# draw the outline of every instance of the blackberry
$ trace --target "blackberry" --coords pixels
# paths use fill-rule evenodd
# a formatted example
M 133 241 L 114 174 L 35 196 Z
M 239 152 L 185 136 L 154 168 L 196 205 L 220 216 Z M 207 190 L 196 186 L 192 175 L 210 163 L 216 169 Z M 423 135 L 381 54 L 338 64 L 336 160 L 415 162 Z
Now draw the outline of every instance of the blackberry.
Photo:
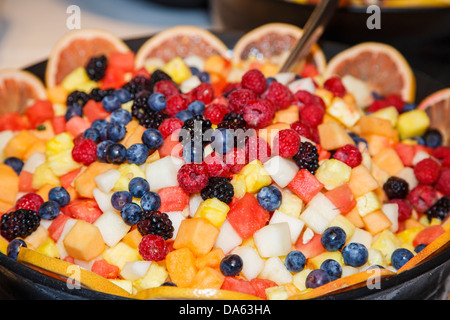
M 248 135 L 244 133 L 248 130 L 247 123 L 243 118 L 243 114 L 231 112 L 225 115 L 222 121 L 218 124 L 218 128 L 221 128 L 233 130 L 234 138 L 234 146 L 240 147 L 245 145 Z
M 32 210 L 26 209 L 19 209 L 8 213 L 4 214 L 1 219 L 1 234 L 6 240 L 10 241 L 18 237 L 25 238 L 31 234 L 39 227 L 40 223 L 40 217 L 37 212 Z
M 205 138 L 205 134 L 208 130 L 212 129 L 212 124 L 210 120 L 205 118 L 201 115 L 195 115 L 193 118 L 187 119 L 184 123 L 182 127 L 182 132 L 186 132 L 190 134 L 191 141 L 202 141 L 203 146 L 205 146 L 211 142 L 211 137 Z M 183 137 L 180 133 L 179 140 L 181 143 L 187 137 Z M 201 131 L 197 130 L 201 128 Z M 188 141 L 184 141 L 185 144 Z
M 150 210 L 144 210 L 142 215 L 137 225 L 138 230 L 142 236 L 150 235 L 149 234 L 161 236 L 165 240 L 169 239 L 173 237 L 174 227 L 172 226 L 172 222 L 167 214 L 156 210 L 148 211 Z
M 305 142 L 301 142 L 298 152 L 293 156 L 293 159 L 299 168 L 308 170 L 311 174 L 315 174 L 315 172 L 319 166 L 319 155 L 316 146 L 306 140 Z
M 168 74 L 163 71 L 159 69 L 156 69 L 151 75 L 149 81 L 149 91 L 152 92 L 154 87 L 157 82 L 165 80 L 169 80 L 172 81 L 172 79 Z
M 113 95 L 113 94 L 115 90 L 113 89 L 107 89 L 103 90 L 99 88 L 93 88 L 89 94 L 89 99 L 91 99 L 97 102 L 101 102 L 104 97 L 109 95 Z
M 441 219 L 439 220 L 444 220 L 448 215 L 450 211 L 450 199 L 448 196 L 444 196 L 437 201 L 426 211 L 426 215 L 428 216 L 429 221 L 430 221 L 434 218 Z
M 405 199 L 407 196 L 409 192 L 409 186 L 407 182 L 403 179 L 398 177 L 390 177 L 383 185 L 383 189 L 389 199 L 389 200 L 394 199 Z
M 206 187 L 201 190 L 201 196 L 203 200 L 212 198 L 216 198 L 221 201 L 228 204 L 231 203 L 232 199 L 234 195 L 234 188 L 230 182 L 231 178 L 221 177 L 209 177 Z
M 89 96 L 87 93 L 76 90 L 69 94 L 66 100 L 66 105 L 69 107 L 76 105 L 80 107 L 84 107 L 84 106 L 87 102 L 89 100 Z
M 157 112 L 150 109 L 147 102 L 150 96 L 149 92 L 145 91 L 140 93 L 134 100 L 131 110 L 132 116 L 136 118 L 143 127 L 148 128 L 153 128 L 157 129 L 165 119 L 169 117 L 169 116 L 161 112 Z
M 99 56 L 93 57 L 88 61 L 88 62 L 85 67 L 85 69 L 89 78 L 90 79 L 96 82 L 97 82 L 104 78 L 106 69 L 107 67 L 107 60 L 106 56 L 102 55 Z
M 138 75 L 133 78 L 128 82 L 122 86 L 122 88 L 130 93 L 132 99 L 133 99 L 138 96 L 138 94 L 144 91 L 148 91 L 150 94 L 153 90 L 153 88 L 151 85 L 150 79 L 147 78 L 141 75 Z

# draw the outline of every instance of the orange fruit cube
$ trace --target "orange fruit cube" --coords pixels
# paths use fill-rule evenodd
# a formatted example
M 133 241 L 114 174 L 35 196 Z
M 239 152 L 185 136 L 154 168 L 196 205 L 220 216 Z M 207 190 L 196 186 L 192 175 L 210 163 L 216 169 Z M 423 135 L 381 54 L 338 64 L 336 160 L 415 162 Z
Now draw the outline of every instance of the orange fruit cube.
M 208 220 L 204 218 L 193 218 L 189 219 L 184 219 L 181 223 L 175 240 L 173 246 L 176 249 L 184 248 L 188 248 L 197 256 L 205 255 L 207 253 L 211 250 L 214 244 L 219 233 L 219 229 L 216 227 Z
M 172 282 L 173 282 L 179 287 L 189 287 L 193 281 L 197 271 L 195 264 L 196 259 L 192 251 L 188 248 L 185 247 L 172 251 L 167 255 L 165 260 L 167 269 Z

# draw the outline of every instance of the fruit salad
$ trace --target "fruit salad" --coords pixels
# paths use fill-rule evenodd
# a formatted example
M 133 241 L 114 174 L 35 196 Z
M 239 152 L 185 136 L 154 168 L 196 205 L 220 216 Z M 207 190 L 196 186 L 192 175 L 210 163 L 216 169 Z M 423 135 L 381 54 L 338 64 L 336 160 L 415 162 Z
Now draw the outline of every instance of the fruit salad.
M 23 113 L 5 112 L 0 117 L 0 172 L 1 252 L 20 262 L 30 263 L 48 271 L 71 277 L 69 265 L 83 269 L 80 282 L 95 290 L 134 298 L 183 297 L 252 299 L 298 299 L 321 296 L 365 281 L 376 273 L 379 281 L 413 267 L 449 242 L 450 147 L 443 145 L 442 133 L 431 127 L 429 115 L 399 92 L 387 94 L 373 91 L 369 84 L 351 75 L 326 77 L 310 62 L 301 73 L 278 73 L 274 62 L 253 59 L 237 63 L 215 51 L 208 56 L 176 56 L 167 61 L 156 58 L 147 59 L 144 66 L 136 67 L 134 51 L 91 55 L 88 61 L 68 72 L 60 82 L 46 88 L 46 98 L 33 101 Z

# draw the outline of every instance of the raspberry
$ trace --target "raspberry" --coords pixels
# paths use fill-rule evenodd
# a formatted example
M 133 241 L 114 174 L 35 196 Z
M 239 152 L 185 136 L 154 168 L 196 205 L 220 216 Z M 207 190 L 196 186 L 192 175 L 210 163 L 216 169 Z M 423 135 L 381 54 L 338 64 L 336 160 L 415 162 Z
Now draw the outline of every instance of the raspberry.
M 230 82 L 232 83 L 227 83 L 225 87 L 223 88 L 221 93 L 220 94 L 227 98 L 230 93 L 236 90 L 241 89 L 241 83 L 239 82 Z
M 257 69 L 253 69 L 248 71 L 243 75 L 241 80 L 241 84 L 243 88 L 248 89 L 252 91 L 258 95 L 262 94 L 265 90 L 267 86 L 267 82 L 265 77 L 263 73 Z
M 44 202 L 43 198 L 39 195 L 35 193 L 27 193 L 21 197 L 17 200 L 15 208 L 18 209 L 25 209 L 32 210 L 38 212 L 39 208 Z
M 399 221 L 403 221 L 410 218 L 412 214 L 412 207 L 408 200 L 404 199 L 392 199 L 388 201 L 390 202 L 388 203 L 394 203 L 398 205 L 398 219 Z
M 436 182 L 439 176 L 440 172 L 440 165 L 435 160 L 428 158 L 424 159 L 417 163 L 414 167 L 414 173 L 419 183 L 424 184 L 431 185 L 435 182 Z
M 2 236 L 9 241 L 13 240 L 13 239 L 18 237 L 25 238 L 30 235 L 39 227 L 40 223 L 40 217 L 37 212 L 32 210 L 26 209 L 19 209 L 9 213 L 5 213 L 1 218 L 1 225 L 0 227 Z
M 300 136 L 295 130 L 291 129 L 285 129 L 278 132 L 275 138 L 273 146 L 274 151 L 279 153 L 278 154 L 282 157 L 286 158 L 293 157 L 297 152 L 300 146 L 301 140 Z
M 143 259 L 147 261 L 160 261 L 164 259 L 169 251 L 166 242 L 162 237 L 157 235 L 151 234 L 144 236 L 138 246 L 139 252 Z
M 242 113 L 243 109 L 248 102 L 257 99 L 257 95 L 252 91 L 248 89 L 237 89 L 228 94 L 227 98 L 229 107 L 231 108 L 231 110 L 237 113 Z
M 310 173 L 314 174 L 316 170 L 317 170 L 319 166 L 318 161 L 319 163 L 319 157 L 317 149 L 318 148 L 311 143 L 307 141 L 301 143 L 297 153 L 293 157 L 293 159 L 296 163 L 299 168 L 308 170 Z
M 346 93 L 346 89 L 341 80 L 339 77 L 331 77 L 325 81 L 324 86 L 325 89 L 332 92 L 335 96 L 339 97 L 343 97 Z
M 161 93 L 162 94 L 167 98 L 169 98 L 180 93 L 178 88 L 175 83 L 174 83 L 170 80 L 163 80 L 158 82 L 154 84 L 153 92 Z
M 357 147 L 353 145 L 349 144 L 337 149 L 333 157 L 335 159 L 343 162 L 349 166 L 353 168 L 359 165 L 362 161 L 362 157 L 361 153 Z
M 203 115 L 205 118 L 210 120 L 212 124 L 219 124 L 223 119 L 226 114 L 230 112 L 229 108 L 224 104 L 218 103 L 214 103 L 210 104 L 206 107 Z
M 450 167 L 450 147 L 444 146 L 440 146 L 434 149 L 433 148 L 432 156 L 440 161 L 443 167 Z
M 73 149 L 72 152 L 72 156 L 73 160 L 77 162 L 82 163 L 87 166 L 96 161 L 97 157 L 97 145 L 93 140 L 89 139 L 83 139 L 79 141 L 79 142 L 75 144 Z
M 183 122 L 181 119 L 175 118 L 166 118 L 157 129 L 160 131 L 163 136 L 163 138 L 165 138 L 169 136 L 175 131 L 183 126 Z
M 165 240 L 169 239 L 173 237 L 174 227 L 172 226 L 172 222 L 167 214 L 156 210 L 152 211 L 145 209 L 137 225 L 138 230 L 141 235 L 145 236 L 151 234 L 156 235 L 161 237 Z
M 210 177 L 229 177 L 231 174 L 230 168 L 228 165 L 224 163 L 224 160 L 222 156 L 215 152 L 212 152 L 212 153 L 205 157 L 203 163 Z
M 307 105 L 314 104 L 320 106 L 324 109 L 326 108 L 325 104 L 322 98 L 309 92 L 310 91 L 302 90 L 298 90 L 294 95 L 297 100 L 303 105 Z
M 299 135 L 308 139 L 311 139 L 311 128 L 306 124 L 300 121 L 296 121 L 290 125 L 291 129 L 295 130 Z
M 436 189 L 441 192 L 445 195 L 448 196 L 450 196 L 450 169 L 445 168 L 447 169 L 442 170 L 438 179 L 435 186 Z
M 437 201 L 439 197 L 436 189 L 431 186 L 420 184 L 411 190 L 407 198 L 415 210 L 419 213 L 423 213 Z
M 262 96 L 265 99 L 269 101 L 274 105 L 277 110 L 285 109 L 289 107 L 293 98 L 293 94 L 291 92 L 288 87 L 276 81 L 272 81 L 267 89 Z
M 386 96 L 384 100 L 388 105 L 389 106 L 394 106 L 400 114 L 402 112 L 404 107 L 405 103 L 401 97 L 401 96 L 396 94 L 393 94 Z
M 163 112 L 167 114 L 167 115 L 171 117 L 175 117 L 178 112 L 187 109 L 189 104 L 189 99 L 183 94 L 177 94 L 170 96 L 167 100 L 167 102 L 166 107 Z
M 256 159 L 258 159 L 261 163 L 265 163 L 271 156 L 271 148 L 267 141 L 263 138 L 258 136 L 252 136 L 248 138 L 245 144 L 245 157 L 247 163 L 249 163 Z
M 204 201 L 211 198 L 215 198 L 223 202 L 228 204 L 232 201 L 234 194 L 234 190 L 233 185 L 229 182 L 232 178 L 218 177 L 210 177 L 206 186 L 206 187 L 201 190 L 201 196 Z
M 193 163 L 187 163 L 182 166 L 178 172 L 177 177 L 178 182 L 181 188 L 187 192 L 192 193 L 199 192 L 207 185 L 208 179 L 208 174 L 207 170 L 203 164 Z
M 192 96 L 192 100 L 198 100 L 203 102 L 206 104 L 210 103 L 213 100 L 214 96 L 214 90 L 211 84 L 207 82 L 204 82 L 199 85 L 193 89 L 191 91 Z
M 244 107 L 243 112 L 244 119 L 247 123 L 250 128 L 254 128 L 258 129 L 263 128 L 269 125 L 272 121 L 275 114 L 275 109 L 271 103 L 265 100 L 260 99 L 256 99 L 248 102 L 246 106 Z
M 380 100 L 375 100 L 370 104 L 368 108 L 368 112 L 375 112 L 382 109 L 387 107 L 389 106 L 387 102 L 384 100 L 378 99 Z
M 323 108 L 318 105 L 312 104 L 310 105 L 305 105 L 305 107 L 300 110 L 300 117 L 301 121 L 313 128 L 317 127 L 318 125 L 322 123 L 325 112 Z
M 408 195 L 409 190 L 409 186 L 407 182 L 403 179 L 398 177 L 392 176 L 383 184 L 383 189 L 389 199 L 392 199 L 396 198 L 401 199 L 405 199 Z
M 246 153 L 244 149 L 240 148 L 233 148 L 231 151 L 227 152 L 224 156 L 224 162 L 229 168 L 232 174 L 233 173 L 239 173 L 246 164 Z

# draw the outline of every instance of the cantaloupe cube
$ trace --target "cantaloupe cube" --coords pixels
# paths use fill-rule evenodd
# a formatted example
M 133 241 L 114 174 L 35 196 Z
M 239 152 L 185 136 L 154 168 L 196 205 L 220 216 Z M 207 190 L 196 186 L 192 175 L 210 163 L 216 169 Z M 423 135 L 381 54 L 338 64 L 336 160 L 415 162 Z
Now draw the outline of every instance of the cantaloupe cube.
M 19 177 L 12 168 L 8 165 L 0 163 L 0 201 L 5 202 L 6 206 L 15 203 L 19 189 Z
M 385 136 L 396 142 L 399 140 L 397 132 L 393 126 L 390 120 L 382 119 L 377 117 L 369 116 L 362 116 L 359 121 L 359 127 L 361 131 L 361 135 L 365 136 L 374 134 L 381 135 Z
M 299 121 L 299 111 L 298 106 L 294 105 L 292 105 L 287 108 L 282 110 L 277 111 L 274 118 L 274 122 L 277 122 L 291 124 L 297 121 Z
M 391 176 L 395 176 L 396 175 L 403 170 L 404 166 L 403 163 L 394 148 L 387 148 L 380 151 L 377 155 L 372 158 L 374 164 L 375 164 L 382 170 L 386 172 Z
M 95 177 L 109 170 L 117 167 L 116 165 L 107 163 L 95 162 L 90 165 L 81 173 L 75 178 L 74 182 L 74 186 L 78 194 L 82 197 L 93 198 L 93 191 L 97 186 L 95 182 Z
M 374 190 L 380 186 L 369 170 L 363 165 L 359 165 L 359 166 L 352 168 L 352 170 L 349 182 L 349 186 L 355 198 L 359 197 L 369 192 Z
M 199 269 L 206 267 L 216 268 L 219 267 L 221 260 L 226 256 L 221 248 L 214 248 L 209 252 L 205 255 L 197 258 L 196 263 L 196 267 Z
M 35 152 L 44 153 L 46 149 L 46 142 L 43 140 L 37 140 L 36 143 L 31 146 L 24 155 L 23 158 L 24 161 L 28 160 Z
M 49 233 L 47 229 L 40 225 L 33 233 L 24 239 L 27 244 L 29 248 L 35 250 L 41 246 L 45 240 L 49 237 Z
M 44 201 L 48 201 L 49 200 L 48 195 L 49 191 L 53 188 L 59 186 L 59 185 L 48 184 L 44 184 L 40 189 L 35 192 L 42 197 Z M 73 199 L 72 197 L 71 199 Z
M 122 242 L 126 243 L 129 246 L 135 249 L 137 249 L 139 244 L 141 241 L 143 237 L 140 233 L 137 228 L 135 228 L 129 232 L 123 237 Z
M 345 215 L 346 219 L 347 219 L 354 225 L 358 228 L 362 228 L 364 227 L 364 223 L 358 210 L 356 206 L 352 209 L 352 210 Z
M 209 252 L 213 247 L 219 233 L 219 229 L 212 224 L 211 222 L 204 218 L 193 218 L 189 219 L 184 219 L 181 223 L 175 240 L 173 246 L 176 249 L 185 248 L 189 248 L 196 256 L 200 256 L 205 254 Z
M 105 248 L 105 244 L 103 240 L 102 236 L 98 228 L 92 224 L 82 220 L 78 220 L 71 229 L 66 236 L 63 241 L 64 246 L 68 254 L 75 259 L 77 259 L 85 261 L 89 261 L 98 256 L 103 252 Z
M 142 143 L 142 135 L 146 128 L 140 125 L 133 129 L 132 131 L 127 128 L 127 132 L 128 132 L 124 139 L 122 143 L 126 148 L 129 148 L 131 145 L 139 143 Z
M 37 143 L 40 139 L 35 136 L 32 132 L 27 130 L 23 130 L 18 132 L 15 136 L 10 139 L 6 145 L 3 151 L 5 158 L 11 157 L 15 157 L 23 159 L 25 155 L 32 146 Z
M 179 287 L 189 287 L 193 281 L 196 274 L 198 270 L 195 265 L 195 261 L 196 259 L 194 254 L 189 248 L 185 247 L 170 252 L 166 257 L 166 265 L 171 281 L 175 283 Z
M 365 137 L 365 138 L 368 143 L 369 147 L 369 153 L 371 156 L 375 156 L 377 154 L 382 150 L 386 148 L 391 148 L 394 146 L 394 142 L 392 140 L 385 136 L 373 134 L 371 135 Z
M 191 285 L 194 288 L 198 288 L 203 289 L 207 288 L 212 289 L 220 289 L 223 283 L 225 276 L 219 271 L 210 267 L 204 267 L 199 270 L 195 276 Z
M 5 202 L 0 200 L 0 212 L 6 212 L 12 208 L 14 208 L 14 203 Z
M 277 135 L 279 131 L 286 129 L 290 129 L 290 125 L 287 123 L 282 122 L 278 122 L 270 125 L 265 128 L 258 130 L 258 136 L 262 138 L 266 141 L 267 141 L 270 147 L 272 148 L 274 139 Z
M 348 144 L 355 144 L 353 140 L 342 126 L 337 123 L 333 121 L 334 122 L 329 122 L 318 125 L 318 129 L 320 140 L 320 144 L 323 149 L 328 150 L 334 150 L 339 148 Z
M 375 235 L 379 233 L 384 230 L 389 229 L 392 224 L 392 223 L 381 210 L 376 210 L 362 217 L 362 219 L 365 225 L 365 229 L 371 233 L 373 235 Z

